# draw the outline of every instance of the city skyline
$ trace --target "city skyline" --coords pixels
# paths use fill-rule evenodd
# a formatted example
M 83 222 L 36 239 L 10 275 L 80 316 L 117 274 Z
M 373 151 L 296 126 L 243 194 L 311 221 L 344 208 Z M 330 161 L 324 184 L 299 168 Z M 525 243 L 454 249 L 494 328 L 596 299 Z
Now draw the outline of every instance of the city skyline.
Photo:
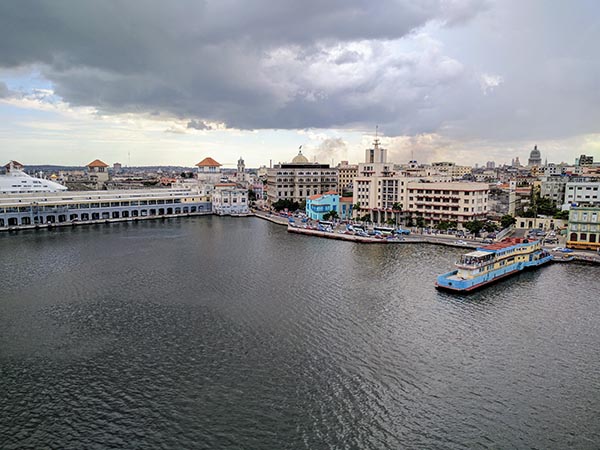
M 243 155 L 249 168 L 289 161 L 301 144 L 310 160 L 336 164 L 343 159 L 356 164 L 373 141 L 376 125 L 392 162 L 403 163 L 414 157 L 421 163 L 445 160 L 467 165 L 483 164 L 490 160 L 502 165 L 517 157 L 524 161 L 535 144 L 549 162 L 572 162 L 582 153 L 600 159 L 599 62 L 596 45 L 600 32 L 594 24 L 600 7 L 591 1 L 573 5 L 544 2 L 494 2 L 476 1 L 435 1 L 417 6 L 407 2 L 384 2 L 374 5 L 359 1 L 325 5 L 308 3 L 301 10 L 292 3 L 222 3 L 178 2 L 173 5 L 158 3 L 142 8 L 140 3 L 21 2 L 0 4 L 0 141 L 3 157 L 27 164 L 83 165 L 97 157 L 110 164 L 191 166 L 207 155 L 230 167 Z

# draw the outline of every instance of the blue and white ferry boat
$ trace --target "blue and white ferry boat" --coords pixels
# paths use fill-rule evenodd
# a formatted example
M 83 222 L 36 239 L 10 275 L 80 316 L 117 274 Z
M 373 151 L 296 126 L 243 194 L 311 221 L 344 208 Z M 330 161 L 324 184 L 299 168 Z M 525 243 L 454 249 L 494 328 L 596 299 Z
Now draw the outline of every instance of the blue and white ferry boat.
M 461 292 L 469 292 L 526 269 L 540 266 L 552 260 L 553 256 L 541 247 L 541 241 L 515 238 L 509 238 L 497 243 L 478 248 L 474 251 L 464 254 L 456 264 L 457 269 L 437 277 L 436 286 L 439 289 Z

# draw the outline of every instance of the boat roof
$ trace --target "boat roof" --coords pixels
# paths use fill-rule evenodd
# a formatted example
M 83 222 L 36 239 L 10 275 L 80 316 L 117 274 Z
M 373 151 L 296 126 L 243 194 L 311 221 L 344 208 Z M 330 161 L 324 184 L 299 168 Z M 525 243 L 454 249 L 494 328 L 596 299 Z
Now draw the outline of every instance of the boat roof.
M 477 250 L 469 253 L 467 253 L 463 256 L 478 258 L 482 257 L 487 256 L 493 253 L 493 252 Z
M 532 243 L 536 239 L 530 240 L 519 238 L 506 238 L 501 241 L 479 248 L 484 251 L 487 250 L 493 252 L 500 250 L 520 244 Z

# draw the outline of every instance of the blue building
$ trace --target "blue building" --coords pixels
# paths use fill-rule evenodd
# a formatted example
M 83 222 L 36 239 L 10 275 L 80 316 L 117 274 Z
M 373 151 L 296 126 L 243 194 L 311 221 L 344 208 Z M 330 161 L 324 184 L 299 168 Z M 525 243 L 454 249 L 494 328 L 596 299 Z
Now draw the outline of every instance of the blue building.
M 311 196 L 306 199 L 306 213 L 309 218 L 313 220 L 324 220 L 323 216 L 332 211 L 336 211 L 340 217 L 340 198 L 338 194 L 333 192 L 327 192 L 324 194 L 319 194 Z

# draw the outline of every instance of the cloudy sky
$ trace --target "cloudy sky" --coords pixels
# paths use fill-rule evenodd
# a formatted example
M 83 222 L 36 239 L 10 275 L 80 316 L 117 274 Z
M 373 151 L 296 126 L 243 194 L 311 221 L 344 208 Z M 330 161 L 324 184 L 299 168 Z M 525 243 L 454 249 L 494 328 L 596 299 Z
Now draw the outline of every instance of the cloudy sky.
M 229 166 L 243 156 L 250 167 L 291 159 L 302 144 L 307 156 L 322 162 L 360 161 L 374 136 L 376 124 L 394 162 L 450 160 L 461 163 L 507 162 L 518 155 L 523 162 L 535 143 L 549 161 L 570 161 L 583 152 L 600 158 L 600 3 L 596 1 L 526 0 L 370 0 L 176 0 L 168 2 L 161 0 L 21 0 L 0 2 L 0 157 L 30 164 L 85 164 L 95 158 L 132 165 L 170 164 L 191 166 L 208 155 Z

